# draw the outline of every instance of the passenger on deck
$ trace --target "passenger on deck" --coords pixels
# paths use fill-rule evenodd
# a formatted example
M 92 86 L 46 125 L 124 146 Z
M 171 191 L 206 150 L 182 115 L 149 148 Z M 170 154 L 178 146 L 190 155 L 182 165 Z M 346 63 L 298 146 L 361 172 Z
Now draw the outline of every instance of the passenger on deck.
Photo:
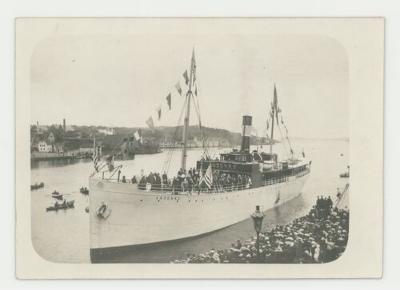
M 131 180 L 132 184 L 136 184 L 137 182 L 136 176 L 133 176 Z
M 163 184 L 168 184 L 168 178 L 166 172 L 164 172 L 162 176 L 162 180 Z
M 122 178 L 122 183 L 126 183 L 126 177 L 124 175 Z
M 167 173 L 165 171 L 163 174 L 150 172 L 147 176 L 143 175 L 140 180 L 138 186 L 139 189 L 146 189 L 170 191 L 174 194 L 178 192 L 186 192 L 193 193 L 193 191 L 200 193 L 201 192 L 206 192 L 220 191 L 218 192 L 240 190 L 251 187 L 252 183 L 250 176 L 246 174 L 240 174 L 225 172 L 221 172 L 216 169 L 213 173 L 213 181 L 212 188 L 208 188 L 207 184 L 204 184 L 204 180 L 201 182 L 200 174 L 205 174 L 205 171 L 201 172 L 194 168 L 190 168 L 187 170 L 180 169 L 175 177 L 168 179 Z M 132 183 L 135 183 L 132 177 Z

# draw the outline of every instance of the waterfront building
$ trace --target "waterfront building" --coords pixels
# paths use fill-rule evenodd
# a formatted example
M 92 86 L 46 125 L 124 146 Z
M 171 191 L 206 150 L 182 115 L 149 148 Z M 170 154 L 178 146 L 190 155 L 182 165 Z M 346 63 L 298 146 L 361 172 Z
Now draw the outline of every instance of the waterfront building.
M 48 152 L 53 152 L 53 146 L 52 144 L 48 144 L 46 141 L 42 140 L 43 141 L 38 142 L 38 146 L 37 147 L 39 152 L 50 153 Z

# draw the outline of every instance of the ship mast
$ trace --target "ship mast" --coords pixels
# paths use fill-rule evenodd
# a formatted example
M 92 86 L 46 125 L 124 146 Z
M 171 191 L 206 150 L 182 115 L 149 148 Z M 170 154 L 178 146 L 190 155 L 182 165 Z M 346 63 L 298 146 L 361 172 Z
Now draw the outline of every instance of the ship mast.
M 187 145 L 188 133 L 190 114 L 191 98 L 193 97 L 192 88 L 192 87 L 194 80 L 193 75 L 194 77 L 195 65 L 195 55 L 194 50 L 193 48 L 191 63 L 190 73 L 189 84 L 189 88 L 186 94 L 186 102 L 187 104 L 183 130 L 183 136 L 182 140 L 183 146 L 182 154 L 181 169 L 186 170 L 187 150 Z
M 271 110 L 271 114 L 272 120 L 271 127 L 270 144 L 270 154 L 272 154 L 273 143 L 274 125 L 275 115 L 277 111 L 277 102 L 278 104 L 277 95 L 276 86 L 274 83 L 274 97 Z

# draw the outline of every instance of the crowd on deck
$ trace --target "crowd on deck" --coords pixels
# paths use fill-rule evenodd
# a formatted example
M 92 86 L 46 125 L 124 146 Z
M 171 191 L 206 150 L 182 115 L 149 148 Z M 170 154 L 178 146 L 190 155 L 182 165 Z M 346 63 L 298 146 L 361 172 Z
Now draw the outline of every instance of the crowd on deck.
M 316 203 L 307 215 L 296 219 L 289 224 L 277 226 L 268 232 L 261 232 L 259 238 L 260 255 L 257 255 L 257 242 L 255 237 L 243 242 L 239 241 L 232 244 L 230 249 L 220 250 L 213 249 L 204 254 L 194 255 L 189 254 L 186 258 L 174 261 L 174 263 L 325 263 L 336 260 L 345 250 L 348 238 L 349 222 L 349 212 L 332 206 L 332 201 L 330 197 L 326 198 L 319 197 Z
M 191 167 L 188 171 L 181 169 L 178 171 L 176 176 L 169 178 L 165 172 L 163 174 L 150 172 L 148 175 L 142 175 L 138 180 L 135 176 L 131 179 L 131 183 L 137 183 L 139 188 L 145 190 L 159 190 L 161 189 L 174 192 L 181 192 L 196 193 L 215 190 L 218 191 L 230 191 L 251 187 L 251 179 L 249 175 L 236 173 L 226 173 L 215 170 L 212 175 L 212 184 L 207 184 L 202 177 L 201 171 Z M 122 182 L 126 182 L 125 176 L 122 177 Z

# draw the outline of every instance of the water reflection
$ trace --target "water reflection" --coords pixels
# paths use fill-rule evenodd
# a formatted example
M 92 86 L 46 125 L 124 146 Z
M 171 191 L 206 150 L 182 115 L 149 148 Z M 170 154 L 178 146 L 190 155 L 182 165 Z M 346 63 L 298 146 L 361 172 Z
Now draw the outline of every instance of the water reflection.
M 59 167 L 63 166 L 76 164 L 80 163 L 84 163 L 91 162 L 91 158 L 81 158 L 77 159 L 64 159 L 44 160 L 31 160 L 31 169 L 45 168 L 52 167 Z

